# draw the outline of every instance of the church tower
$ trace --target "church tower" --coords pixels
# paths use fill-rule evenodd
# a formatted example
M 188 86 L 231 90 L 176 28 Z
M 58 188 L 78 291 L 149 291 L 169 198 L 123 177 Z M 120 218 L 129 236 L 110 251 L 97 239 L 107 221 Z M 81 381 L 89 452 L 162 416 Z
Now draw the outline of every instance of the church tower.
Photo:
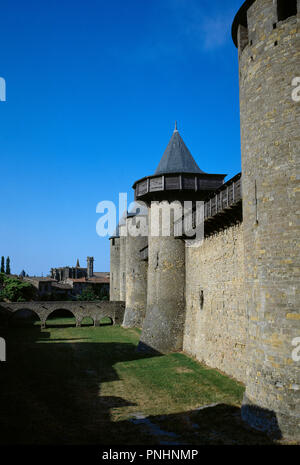
M 87 257 L 87 277 L 88 279 L 92 277 L 93 277 L 94 271 L 94 257 Z

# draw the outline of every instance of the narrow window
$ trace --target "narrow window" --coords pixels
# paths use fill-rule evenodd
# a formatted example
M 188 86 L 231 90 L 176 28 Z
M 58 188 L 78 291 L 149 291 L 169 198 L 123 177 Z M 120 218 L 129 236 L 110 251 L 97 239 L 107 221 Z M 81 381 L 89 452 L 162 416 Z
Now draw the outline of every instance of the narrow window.
M 115 239 L 113 237 L 112 242 L 112 246 L 116 245 L 115 244 Z
M 277 0 L 277 7 L 278 21 L 282 21 L 292 16 L 297 15 L 297 0 Z

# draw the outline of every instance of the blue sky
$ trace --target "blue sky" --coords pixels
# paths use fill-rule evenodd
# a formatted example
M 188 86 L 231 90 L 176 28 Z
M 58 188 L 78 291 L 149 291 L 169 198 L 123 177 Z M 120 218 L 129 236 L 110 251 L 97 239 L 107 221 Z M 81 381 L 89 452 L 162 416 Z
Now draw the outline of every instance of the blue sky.
M 6 79 L 8 101 L 0 103 L 1 203 L 0 255 L 11 256 L 12 271 L 18 273 L 23 269 L 30 274 L 46 275 L 53 266 L 75 265 L 77 257 L 84 266 L 86 256 L 95 256 L 95 271 L 109 271 L 109 241 L 96 235 L 96 205 L 103 200 L 118 201 L 118 192 L 128 192 L 129 200 L 133 198 L 132 185 L 135 180 L 154 173 L 174 128 L 174 120 L 178 120 L 179 131 L 201 169 L 208 172 L 227 173 L 230 178 L 241 170 L 237 52 L 230 37 L 231 22 L 243 0 L 148 0 L 72 0 L 30 0 L 26 1 L 2 0 L 0 37 L 1 45 L 0 76 Z

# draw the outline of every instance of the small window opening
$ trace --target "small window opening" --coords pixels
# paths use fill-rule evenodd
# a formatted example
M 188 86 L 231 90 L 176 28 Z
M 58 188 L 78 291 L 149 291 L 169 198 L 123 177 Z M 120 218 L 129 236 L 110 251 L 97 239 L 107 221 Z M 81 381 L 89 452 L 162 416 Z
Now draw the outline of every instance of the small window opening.
M 202 311 L 204 304 L 204 293 L 202 289 L 200 292 L 200 308 Z
M 297 0 L 277 0 L 277 7 L 278 21 L 282 21 L 292 16 L 297 15 Z

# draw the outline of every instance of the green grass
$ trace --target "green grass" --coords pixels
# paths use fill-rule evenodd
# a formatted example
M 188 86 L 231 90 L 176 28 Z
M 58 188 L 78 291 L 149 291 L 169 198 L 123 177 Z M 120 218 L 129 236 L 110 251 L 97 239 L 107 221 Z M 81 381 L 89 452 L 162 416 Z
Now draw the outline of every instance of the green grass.
M 212 369 L 207 368 L 182 353 L 153 356 L 142 354 L 136 350 L 140 335 L 139 330 L 106 325 L 100 327 L 86 326 L 78 328 L 68 326 L 73 319 L 63 319 L 49 320 L 49 326 L 41 331 L 38 325 L 25 328 L 12 328 L 6 331 L 7 349 L 7 363 L 1 364 L 0 381 L 2 390 L 0 424 L 2 430 L 0 443 L 67 444 L 91 443 L 96 444 L 157 444 L 164 440 L 170 441 L 168 434 L 176 432 L 177 438 L 172 440 L 178 443 L 233 443 L 265 442 L 265 438 L 245 430 L 241 437 L 239 414 L 244 388 L 241 384 Z M 147 417 L 147 421 L 136 421 L 131 418 L 139 413 Z M 218 406 L 202 410 L 195 409 L 210 404 L 219 404 Z M 166 437 L 156 431 L 157 426 L 163 429 Z

